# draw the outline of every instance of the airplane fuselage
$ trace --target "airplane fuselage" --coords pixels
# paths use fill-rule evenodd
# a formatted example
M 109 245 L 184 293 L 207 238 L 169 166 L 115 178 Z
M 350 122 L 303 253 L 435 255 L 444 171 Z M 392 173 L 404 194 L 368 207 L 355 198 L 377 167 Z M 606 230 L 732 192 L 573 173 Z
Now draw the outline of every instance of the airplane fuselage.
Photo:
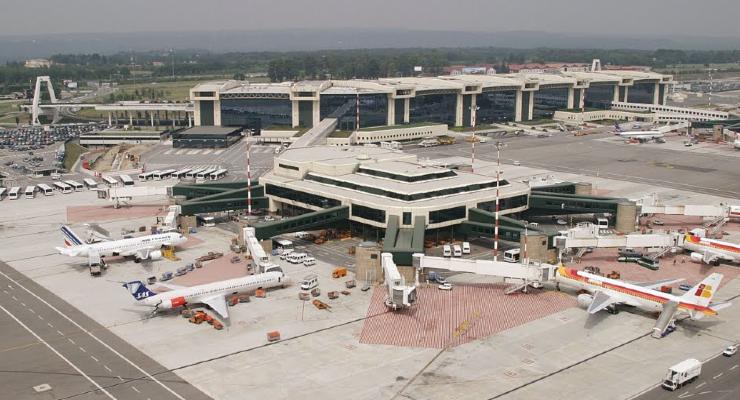
M 699 253 L 710 252 L 717 255 L 720 258 L 727 261 L 735 262 L 740 261 L 740 245 L 730 243 L 691 235 L 685 235 L 682 247 L 688 250 Z
M 77 256 L 89 256 L 92 249 L 102 256 L 131 255 L 140 250 L 157 250 L 166 245 L 176 245 L 184 242 L 179 234 L 173 233 L 165 233 L 163 234 L 158 234 L 141 237 L 124 239 L 113 241 L 81 245 L 73 249 L 78 251 Z

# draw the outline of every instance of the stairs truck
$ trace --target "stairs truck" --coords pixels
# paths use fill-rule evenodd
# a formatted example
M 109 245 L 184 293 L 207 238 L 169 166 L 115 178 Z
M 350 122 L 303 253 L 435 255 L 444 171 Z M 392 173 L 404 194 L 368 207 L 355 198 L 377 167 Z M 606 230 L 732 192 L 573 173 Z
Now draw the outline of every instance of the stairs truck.
M 663 387 L 668 390 L 673 391 L 681 387 L 687 383 L 694 381 L 700 374 L 701 372 L 702 363 L 695 359 L 687 359 L 669 368 L 666 377 L 662 384 Z

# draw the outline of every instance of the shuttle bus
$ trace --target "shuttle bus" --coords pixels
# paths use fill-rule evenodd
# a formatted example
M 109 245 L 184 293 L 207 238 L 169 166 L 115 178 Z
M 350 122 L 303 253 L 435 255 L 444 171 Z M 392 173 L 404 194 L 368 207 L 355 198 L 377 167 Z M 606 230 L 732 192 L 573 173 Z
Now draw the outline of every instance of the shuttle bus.
M 221 179 L 225 177 L 227 173 L 227 170 L 225 169 L 220 169 L 210 174 L 210 179 L 213 180 L 217 180 Z
M 63 181 L 74 189 L 74 191 L 80 191 L 84 190 L 84 186 L 80 183 L 76 181 L 72 180 Z
M 154 178 L 154 174 L 158 172 L 159 171 L 151 171 L 149 172 L 143 172 L 138 175 L 139 182 L 140 181 L 146 181 L 151 180 Z
M 159 180 L 167 179 L 171 177 L 174 172 L 176 172 L 175 170 L 171 169 L 166 169 L 168 170 L 158 171 L 153 174 L 154 179 Z
M 214 168 L 209 168 L 198 173 L 196 176 L 197 179 L 205 179 L 209 178 L 211 173 L 216 172 L 216 169 Z
M 186 173 L 186 177 L 189 178 L 195 178 L 197 174 L 207 169 L 205 168 L 195 168 L 197 169 L 192 169 L 192 170 Z
M 83 182 L 88 189 L 91 190 L 96 189 L 98 184 L 97 183 L 96 181 L 90 178 L 85 178 L 84 177 Z
M 127 186 L 133 186 L 135 183 L 133 179 L 128 175 L 124 174 L 123 174 L 119 176 L 120 181 L 122 182 L 124 187 Z
M 41 192 L 46 196 L 51 196 L 53 195 L 53 191 L 52 187 L 46 184 L 39 184 L 38 187 L 40 192 Z
M 20 189 L 20 187 L 13 187 L 9 190 L 8 195 L 9 200 L 15 200 L 19 199 Z
M 27 199 L 31 199 L 35 198 L 36 192 L 36 187 L 35 185 L 31 185 L 26 187 L 24 192 L 25 196 L 23 196 Z
M 7 189 L 3 187 L 0 187 L 0 201 L 2 201 L 6 195 Z
M 62 193 L 64 194 L 68 194 L 73 192 L 73 188 L 64 182 L 60 181 L 55 181 L 54 183 L 53 181 L 53 186 Z
M 115 187 L 119 185 L 119 182 L 114 178 L 110 176 L 103 176 L 102 178 L 105 183 L 110 187 Z
M 177 179 L 181 179 L 187 176 L 185 175 L 192 170 L 189 168 L 185 168 L 183 169 L 182 169 L 173 173 L 172 176 Z

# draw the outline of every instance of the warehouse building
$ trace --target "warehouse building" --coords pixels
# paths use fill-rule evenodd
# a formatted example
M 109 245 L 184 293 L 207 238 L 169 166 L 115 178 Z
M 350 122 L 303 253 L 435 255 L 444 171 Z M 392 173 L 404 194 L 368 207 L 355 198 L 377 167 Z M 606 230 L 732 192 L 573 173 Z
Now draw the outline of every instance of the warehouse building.
M 240 140 L 242 136 L 241 128 L 229 127 L 205 126 L 198 126 L 174 133 L 172 136 L 173 147 L 178 148 L 225 148 L 230 146 Z

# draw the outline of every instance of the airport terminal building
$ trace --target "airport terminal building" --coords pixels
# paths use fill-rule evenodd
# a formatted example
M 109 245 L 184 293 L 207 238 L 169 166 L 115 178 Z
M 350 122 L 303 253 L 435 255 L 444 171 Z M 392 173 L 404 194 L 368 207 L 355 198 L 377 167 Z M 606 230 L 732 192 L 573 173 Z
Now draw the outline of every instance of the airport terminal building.
M 623 102 L 664 105 L 672 76 L 649 72 L 608 70 L 593 72 L 569 71 L 557 73 L 530 73 L 487 75 L 457 75 L 432 77 L 383 78 L 375 80 L 332 80 L 289 82 L 269 84 L 251 84 L 245 81 L 219 81 L 200 84 L 191 89 L 190 95 L 194 105 L 194 121 L 196 126 L 248 127 L 258 132 L 262 128 L 276 127 L 311 128 L 328 118 L 336 119 L 338 130 L 353 131 L 358 121 L 360 128 L 392 126 L 420 123 L 437 123 L 458 127 L 469 127 L 473 124 L 513 121 L 517 122 L 552 117 L 557 110 L 590 108 L 608 109 L 613 102 Z

